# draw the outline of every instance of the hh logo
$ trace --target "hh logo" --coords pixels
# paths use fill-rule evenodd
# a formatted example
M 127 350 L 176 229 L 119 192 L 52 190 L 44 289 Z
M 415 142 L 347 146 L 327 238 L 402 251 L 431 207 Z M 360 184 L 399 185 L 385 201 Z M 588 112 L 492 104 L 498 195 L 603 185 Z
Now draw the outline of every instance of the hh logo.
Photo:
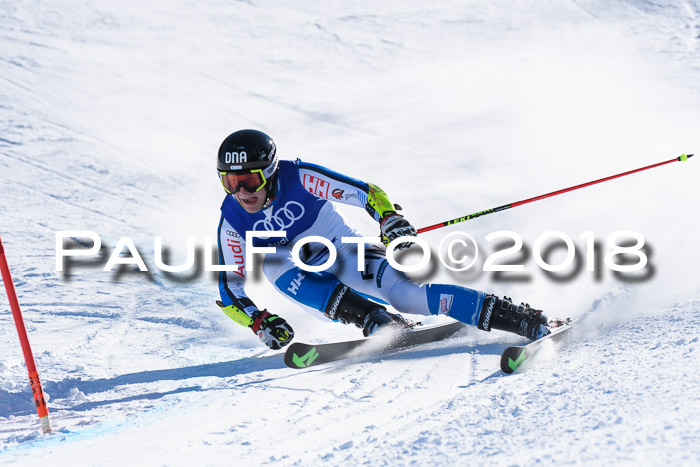
M 329 182 L 323 180 L 318 177 L 313 176 L 308 174 L 304 174 L 303 179 L 303 184 L 305 189 L 306 189 L 314 195 L 328 199 L 328 193 L 330 185 Z
M 297 277 L 292 280 L 287 290 L 292 294 L 296 296 L 298 292 L 300 286 L 303 280 L 306 277 L 302 272 L 298 273 Z

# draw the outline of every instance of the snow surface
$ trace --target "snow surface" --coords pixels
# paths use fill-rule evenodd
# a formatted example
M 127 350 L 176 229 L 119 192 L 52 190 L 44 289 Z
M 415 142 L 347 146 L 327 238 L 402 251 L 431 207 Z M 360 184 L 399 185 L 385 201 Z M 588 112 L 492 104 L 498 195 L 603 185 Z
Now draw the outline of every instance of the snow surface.
M 281 353 L 264 350 L 254 335 L 225 317 L 213 303 L 219 293 L 213 276 L 201 270 L 173 277 L 153 269 L 153 237 L 162 236 L 174 263 L 184 261 L 186 236 L 194 236 L 201 253 L 205 237 L 214 237 L 223 193 L 214 173 L 214 153 L 225 136 L 240 128 L 258 128 L 274 136 L 282 158 L 302 158 L 381 185 L 417 228 L 700 150 L 700 1 L 452 1 L 320 2 L 186 0 L 138 2 L 16 0 L 0 3 L 0 230 L 51 413 L 54 433 L 41 435 L 9 306 L 0 300 L 0 463 L 4 465 L 244 464 L 295 465 L 523 465 L 538 464 L 631 465 L 698 465 L 700 461 L 700 290 L 697 277 L 700 200 L 698 159 L 666 166 L 422 235 L 435 250 L 446 233 L 468 230 L 488 252 L 487 234 L 503 229 L 517 231 L 527 246 L 524 278 L 475 272 L 453 273 L 441 266 L 417 278 L 459 284 L 525 300 L 551 314 L 583 319 L 570 343 L 526 372 L 505 377 L 498 369 L 499 352 L 519 339 L 505 333 L 468 330 L 451 340 L 394 354 L 299 371 L 284 368 Z M 649 245 L 650 265 L 639 281 L 622 280 L 599 264 L 596 272 L 575 269 L 567 280 L 553 280 L 536 266 L 530 253 L 536 237 L 552 228 L 569 234 L 585 256 L 581 234 L 592 230 L 604 254 L 606 237 L 619 229 L 641 232 Z M 55 270 L 55 231 L 88 229 L 98 233 L 108 255 L 122 236 L 132 237 L 152 272 L 108 273 L 92 259 L 62 275 Z M 259 275 L 248 287 L 253 300 L 290 320 L 300 340 L 321 342 L 359 337 L 357 329 L 313 318 L 274 293 Z M 342 212 L 369 236 L 377 226 L 359 209 Z

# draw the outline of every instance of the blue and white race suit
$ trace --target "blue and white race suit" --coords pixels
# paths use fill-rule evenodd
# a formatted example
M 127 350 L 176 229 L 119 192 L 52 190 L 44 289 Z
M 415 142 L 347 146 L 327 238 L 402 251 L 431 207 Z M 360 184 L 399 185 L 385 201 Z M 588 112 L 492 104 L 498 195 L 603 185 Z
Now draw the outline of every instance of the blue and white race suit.
M 337 173 L 320 166 L 298 161 L 280 161 L 276 196 L 266 208 L 256 213 L 247 213 L 232 195 L 227 195 L 221 207 L 222 214 L 218 229 L 219 263 L 234 270 L 219 272 L 219 285 L 222 303 L 226 306 L 233 304 L 250 315 L 258 309 L 245 292 L 246 266 L 246 231 L 286 231 L 286 237 L 254 238 L 253 245 L 257 247 L 276 247 L 276 253 L 266 253 L 262 272 L 279 291 L 296 303 L 308 309 L 324 311 L 331 294 L 340 282 L 368 298 L 391 306 L 400 312 L 421 315 L 444 314 L 468 324 L 476 325 L 485 294 L 468 288 L 443 284 L 418 284 L 407 278 L 405 274 L 391 267 L 386 259 L 384 244 L 366 245 L 364 257 L 365 271 L 357 271 L 357 248 L 355 244 L 341 242 L 341 237 L 358 237 L 363 236 L 350 227 L 331 201 L 364 208 L 379 222 L 380 216 L 368 203 L 370 186 L 366 183 Z M 295 243 L 308 236 L 322 236 L 332 242 L 337 252 L 337 258 L 333 266 L 322 272 L 307 272 L 294 265 L 291 253 Z M 312 242 L 305 245 L 300 251 L 300 260 L 311 266 L 324 264 L 328 258 L 329 250 L 319 243 Z

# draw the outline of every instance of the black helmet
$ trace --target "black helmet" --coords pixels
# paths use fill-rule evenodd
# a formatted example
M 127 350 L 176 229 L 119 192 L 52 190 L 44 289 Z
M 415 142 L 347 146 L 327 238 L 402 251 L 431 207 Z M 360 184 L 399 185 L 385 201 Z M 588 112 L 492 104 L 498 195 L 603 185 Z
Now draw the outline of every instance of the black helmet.
M 278 165 L 278 161 L 275 144 L 269 136 L 259 130 L 246 129 L 234 132 L 223 141 L 218 151 L 217 166 L 221 181 L 227 193 L 234 194 L 243 186 L 249 191 L 257 191 L 266 186 L 268 190 L 268 201 L 273 196 L 276 189 L 276 184 Z
M 257 130 L 247 129 L 237 131 L 228 136 L 221 145 L 218 152 L 218 162 L 217 167 L 219 171 L 227 172 L 232 171 L 243 171 L 255 169 L 262 169 L 277 163 L 276 146 L 272 139 L 264 133 Z

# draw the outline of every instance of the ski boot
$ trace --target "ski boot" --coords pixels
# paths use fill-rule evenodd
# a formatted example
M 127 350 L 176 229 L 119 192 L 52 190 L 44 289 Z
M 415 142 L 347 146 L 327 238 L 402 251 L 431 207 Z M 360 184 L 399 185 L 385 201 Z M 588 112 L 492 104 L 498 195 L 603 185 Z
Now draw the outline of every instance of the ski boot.
M 495 329 L 511 332 L 524 336 L 532 340 L 536 340 L 550 333 L 547 317 L 543 315 L 541 310 L 536 310 L 532 308 L 527 304 L 515 305 L 509 297 L 499 298 L 494 295 L 490 294 L 485 297 L 481 310 L 477 327 L 483 330 L 488 331 Z
M 369 300 L 358 294 L 344 284 L 339 284 L 331 295 L 325 310 L 324 314 L 331 319 L 346 324 L 353 324 L 362 329 L 364 337 L 369 336 L 381 328 L 390 327 L 398 329 L 407 329 L 413 326 L 401 316 L 388 312 L 385 307 Z
M 363 334 L 366 338 L 381 328 L 389 326 L 400 330 L 410 328 L 412 328 L 412 325 L 400 315 L 388 312 L 383 306 L 377 306 L 366 314 L 363 325 Z

